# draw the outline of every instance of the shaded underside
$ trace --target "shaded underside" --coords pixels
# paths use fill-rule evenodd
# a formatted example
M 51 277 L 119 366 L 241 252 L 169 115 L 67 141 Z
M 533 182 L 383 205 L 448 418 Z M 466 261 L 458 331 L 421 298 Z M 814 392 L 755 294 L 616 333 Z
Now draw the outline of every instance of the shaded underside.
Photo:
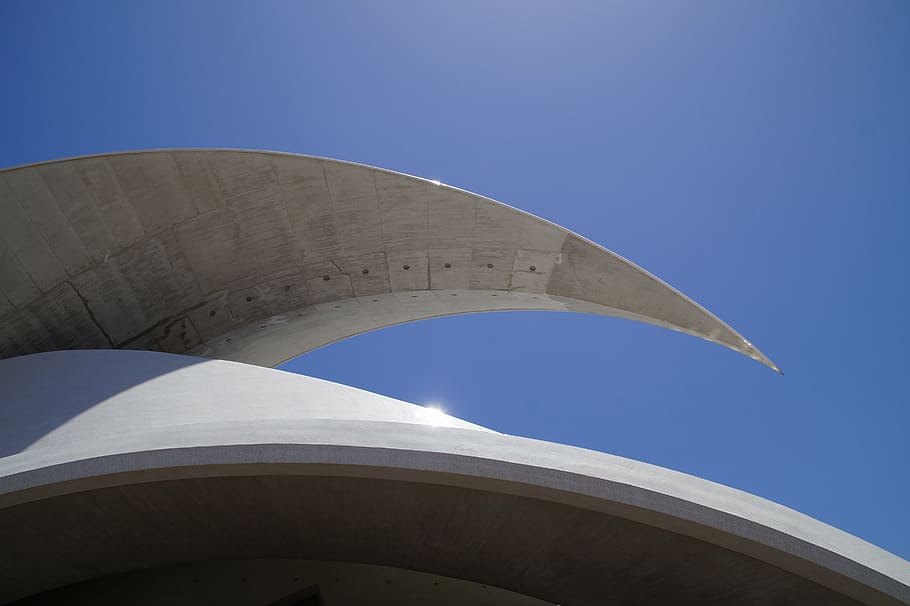
M 267 365 L 352 335 L 350 317 L 337 322 L 328 314 L 312 337 L 312 325 L 285 326 L 280 355 L 267 354 L 270 333 L 255 334 L 258 327 L 309 315 L 317 306 L 384 297 L 408 300 L 372 318 L 373 310 L 350 307 L 357 325 L 369 329 L 445 314 L 504 309 L 491 293 L 518 294 L 508 309 L 563 309 L 638 319 L 714 341 L 776 368 L 757 349 L 709 312 L 632 263 L 556 225 L 481 196 L 422 179 L 339 161 L 275 153 L 220 150 L 176 150 L 117 154 L 58 161 L 0 171 L 0 358 L 57 349 L 124 348 L 196 353 Z M 451 297 L 442 311 L 419 305 L 436 292 Z M 259 354 L 250 358 L 244 352 L 255 338 Z M 243 347 L 231 346 L 238 331 L 247 339 Z M 460 302 L 468 293 L 486 293 L 479 300 Z
M 358 478 L 259 475 L 145 483 L 78 493 L 0 510 L 0 541 L 4 546 L 0 570 L 1 601 L 77 581 L 184 561 L 243 558 L 298 558 L 367 563 L 420 571 L 483 583 L 566 605 L 701 604 L 854 606 L 861 603 L 768 564 L 709 543 L 609 515 L 525 497 L 448 486 Z
M 133 571 L 104 577 L 68 586 L 16 602 L 17 606 L 36 606 L 66 604 L 70 606 L 162 606 L 196 606 L 200 604 L 217 604 L 221 606 L 335 606 L 359 605 L 380 606 L 474 606 L 553 606 L 546 602 L 483 584 L 403 569 L 371 565 L 307 560 L 270 558 L 266 559 L 238 559 L 194 562 Z

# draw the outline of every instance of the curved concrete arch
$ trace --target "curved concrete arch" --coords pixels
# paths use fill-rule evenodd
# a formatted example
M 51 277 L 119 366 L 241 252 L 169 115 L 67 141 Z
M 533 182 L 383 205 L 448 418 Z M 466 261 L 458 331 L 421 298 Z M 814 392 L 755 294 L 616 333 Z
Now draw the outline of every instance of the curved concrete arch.
M 347 162 L 272 152 L 229 150 L 164 150 L 120 153 L 55 161 L 0 171 L 0 357 L 63 349 L 94 348 L 146 349 L 195 354 L 271 366 L 311 349 L 370 329 L 441 315 L 501 310 L 560 310 L 616 316 L 647 322 L 716 342 L 777 369 L 761 352 L 713 314 L 631 262 L 559 226 L 487 198 L 432 181 Z
M 647 603 L 702 604 L 910 604 L 910 564 L 877 547 L 780 505 L 688 475 L 592 451 L 501 434 L 356 389 L 266 368 L 152 352 L 72 351 L 25 356 L 0 362 L 0 382 L 9 390 L 1 408 L 0 440 L 18 434 L 14 427 L 34 426 L 37 439 L 0 458 L 0 603 L 83 580 L 186 561 L 231 558 L 294 558 L 375 564 L 463 579 L 562 604 Z M 85 374 L 90 367 L 124 377 L 122 386 L 100 385 Z M 68 410 L 71 421 L 50 420 L 47 432 L 35 418 L 62 410 Z M 52 387 L 33 379 L 42 374 L 56 377 Z

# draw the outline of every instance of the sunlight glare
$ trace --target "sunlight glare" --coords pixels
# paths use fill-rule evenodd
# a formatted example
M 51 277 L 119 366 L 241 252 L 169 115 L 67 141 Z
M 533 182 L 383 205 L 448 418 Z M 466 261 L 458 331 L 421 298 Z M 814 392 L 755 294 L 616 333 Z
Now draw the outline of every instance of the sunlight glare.
M 438 405 L 432 404 L 424 407 L 427 413 L 426 417 L 429 424 L 433 426 L 438 426 L 444 424 L 448 415 Z

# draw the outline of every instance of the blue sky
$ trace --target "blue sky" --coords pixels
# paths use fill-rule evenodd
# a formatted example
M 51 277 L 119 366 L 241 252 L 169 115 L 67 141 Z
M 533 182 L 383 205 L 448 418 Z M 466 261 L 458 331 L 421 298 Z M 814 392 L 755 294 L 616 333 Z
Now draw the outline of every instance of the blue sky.
M 910 6 L 904 1 L 497 2 L 253 2 L 158 0 L 154 2 L 6 0 L 0 3 L 0 52 L 4 59 L 0 116 L 0 166 L 118 150 L 188 146 L 260 148 L 336 157 L 432 178 L 486 195 L 555 221 L 628 257 L 700 302 L 750 339 L 786 371 L 783 377 L 740 355 L 688 336 L 616 319 L 567 314 L 501 313 L 438 319 L 375 332 L 309 354 L 284 367 L 419 403 L 436 403 L 451 414 L 509 433 L 579 445 L 695 474 L 783 503 L 910 558 L 910 399 L 906 382 L 910 180 Z

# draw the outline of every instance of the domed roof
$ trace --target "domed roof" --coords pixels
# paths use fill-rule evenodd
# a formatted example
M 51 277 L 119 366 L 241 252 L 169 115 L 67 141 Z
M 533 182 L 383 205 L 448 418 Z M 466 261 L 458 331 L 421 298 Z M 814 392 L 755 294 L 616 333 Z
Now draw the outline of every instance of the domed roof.
M 69 584 L 128 571 L 197 560 L 300 558 L 389 566 L 485 583 L 541 599 L 570 604 L 603 604 L 605 592 L 618 603 L 825 604 L 910 604 L 910 565 L 900 558 L 786 507 L 692 476 L 598 452 L 497 433 L 413 405 L 336 384 L 249 365 L 152 352 L 120 351 L 70 351 L 39 354 L 0 361 L 0 446 L 0 542 L 9 554 L 0 570 L 0 603 Z

